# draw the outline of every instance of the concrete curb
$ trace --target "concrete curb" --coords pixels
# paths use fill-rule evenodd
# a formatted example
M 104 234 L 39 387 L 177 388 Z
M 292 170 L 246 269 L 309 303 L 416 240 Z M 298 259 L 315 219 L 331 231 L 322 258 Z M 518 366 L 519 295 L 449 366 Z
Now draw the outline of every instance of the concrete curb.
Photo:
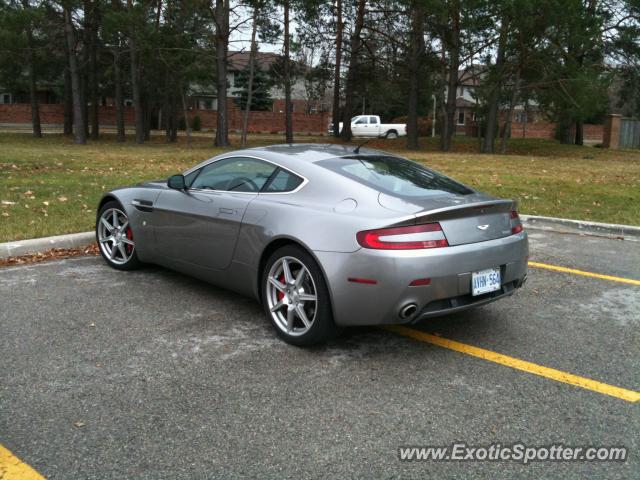
M 621 239 L 629 241 L 640 241 L 640 227 L 636 226 L 604 223 L 550 217 L 526 215 L 522 214 L 520 217 L 526 229 L 535 229 L 559 232 L 562 233 L 585 234 L 610 238 Z
M 95 241 L 95 231 L 39 238 L 4 243 L 0 243 L 0 258 L 23 255 L 40 252 L 55 248 L 78 248 L 88 246 Z

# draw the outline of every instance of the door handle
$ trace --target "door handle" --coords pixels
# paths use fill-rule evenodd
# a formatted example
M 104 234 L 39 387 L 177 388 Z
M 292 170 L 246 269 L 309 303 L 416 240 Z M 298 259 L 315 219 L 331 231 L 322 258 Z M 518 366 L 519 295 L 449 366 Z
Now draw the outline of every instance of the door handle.
M 235 210 L 230 208 L 226 208 L 220 207 L 219 209 L 219 213 L 228 214 L 234 214 L 235 212 Z

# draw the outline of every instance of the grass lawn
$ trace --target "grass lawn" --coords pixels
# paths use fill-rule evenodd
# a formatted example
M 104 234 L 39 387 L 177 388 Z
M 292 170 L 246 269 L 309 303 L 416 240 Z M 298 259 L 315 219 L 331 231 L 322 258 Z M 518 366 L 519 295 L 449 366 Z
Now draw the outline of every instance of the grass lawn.
M 114 187 L 152 179 L 166 178 L 222 151 L 213 147 L 210 135 L 195 136 L 193 148 L 187 148 L 184 137 L 178 144 L 165 144 L 163 136 L 153 136 L 151 142 L 141 146 L 131 143 L 117 144 L 112 135 L 84 146 L 73 145 L 70 139 L 59 135 L 47 135 L 42 139 L 34 139 L 26 134 L 0 133 L 0 242 L 89 230 L 93 228 L 96 205 L 102 193 Z M 399 153 L 430 166 L 478 189 L 498 196 L 517 199 L 522 213 L 640 225 L 640 151 L 610 151 L 598 148 L 560 145 L 554 142 L 542 140 L 511 140 L 509 155 L 477 155 L 477 139 L 455 138 L 454 152 L 448 153 L 437 152 L 436 139 L 423 139 L 421 151 L 411 152 L 404 150 L 404 139 L 373 141 L 369 145 Z M 283 138 L 273 135 L 257 135 L 249 138 L 252 145 L 280 143 Z M 327 137 L 297 137 L 298 142 L 327 142 Z M 238 137 L 232 137 L 232 143 L 239 145 Z

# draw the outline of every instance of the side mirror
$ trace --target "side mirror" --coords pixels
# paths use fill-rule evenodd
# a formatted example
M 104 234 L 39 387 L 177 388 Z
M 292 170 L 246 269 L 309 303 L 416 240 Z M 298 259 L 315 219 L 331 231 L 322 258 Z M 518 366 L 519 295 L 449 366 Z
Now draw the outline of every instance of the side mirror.
M 170 177 L 169 178 L 167 182 L 168 187 L 174 189 L 179 190 L 183 190 L 186 188 L 185 179 L 183 175 L 181 174 L 177 174 Z

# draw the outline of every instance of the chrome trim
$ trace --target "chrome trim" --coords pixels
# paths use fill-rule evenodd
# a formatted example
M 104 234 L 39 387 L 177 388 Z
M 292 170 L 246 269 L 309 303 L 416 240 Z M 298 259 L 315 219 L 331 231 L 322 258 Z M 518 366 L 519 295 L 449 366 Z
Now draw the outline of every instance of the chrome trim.
M 285 192 L 243 192 L 222 190 L 204 189 L 195 189 L 189 188 L 186 190 L 190 192 L 203 193 L 211 192 L 214 193 L 245 194 L 258 195 L 275 195 L 292 194 L 297 192 L 303 188 L 309 181 L 306 177 L 289 168 L 282 165 L 276 162 L 252 155 L 230 155 L 219 158 L 212 159 L 209 162 L 195 166 L 183 173 L 184 177 L 196 170 L 204 168 L 213 163 L 223 160 L 238 158 L 248 158 L 262 161 L 278 167 L 299 177 L 303 180 L 297 188 L 293 190 Z

